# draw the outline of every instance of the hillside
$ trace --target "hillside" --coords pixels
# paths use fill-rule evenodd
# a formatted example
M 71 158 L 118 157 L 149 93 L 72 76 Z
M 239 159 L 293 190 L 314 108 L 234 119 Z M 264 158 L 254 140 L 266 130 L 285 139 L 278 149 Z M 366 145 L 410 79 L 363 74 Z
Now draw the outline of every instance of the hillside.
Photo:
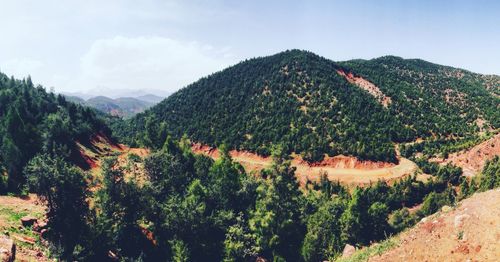
M 23 168 L 31 158 L 40 153 L 58 155 L 84 168 L 88 168 L 77 147 L 77 143 L 86 144 L 90 143 L 91 137 L 98 133 L 107 137 L 111 137 L 111 132 L 101 119 L 95 114 L 93 110 L 67 101 L 63 96 L 52 93 L 47 93 L 43 87 L 33 85 L 30 78 L 23 80 L 16 80 L 0 73 L 0 174 L 0 192 L 5 191 L 7 186 L 9 191 L 19 191 L 25 182 Z
M 163 98 L 153 95 L 143 95 L 145 96 L 133 97 L 120 97 L 115 99 L 104 96 L 98 96 L 90 98 L 86 100 L 82 98 L 75 96 L 66 96 L 68 100 L 77 103 L 94 108 L 102 112 L 115 116 L 123 117 L 127 118 L 132 116 L 143 111 L 160 102 Z
M 386 251 L 366 259 L 361 259 L 363 250 L 353 255 L 351 261 L 472 261 L 496 261 L 500 255 L 500 250 L 498 244 L 500 240 L 500 189 L 497 189 L 475 194 L 469 198 L 457 203 L 457 207 L 451 210 L 446 209 L 423 219 L 413 228 L 388 241 L 393 247 Z
M 469 136 L 484 130 L 497 129 L 500 125 L 499 98 L 494 94 L 499 87 L 496 76 L 484 76 L 461 70 L 414 59 L 404 59 L 390 56 L 369 60 L 355 60 L 338 63 L 305 51 L 290 50 L 272 56 L 251 59 L 204 78 L 180 90 L 149 110 L 131 119 L 127 125 L 121 127 L 118 133 L 132 143 L 136 142 L 153 147 L 160 147 L 167 131 L 179 139 L 184 133 L 194 141 L 213 146 L 225 143 L 233 149 L 247 150 L 267 157 L 273 144 L 283 144 L 287 153 L 298 152 L 306 161 L 321 161 L 326 153 L 331 156 L 343 154 L 365 160 L 397 162 L 394 143 L 409 142 L 419 139 L 456 136 Z

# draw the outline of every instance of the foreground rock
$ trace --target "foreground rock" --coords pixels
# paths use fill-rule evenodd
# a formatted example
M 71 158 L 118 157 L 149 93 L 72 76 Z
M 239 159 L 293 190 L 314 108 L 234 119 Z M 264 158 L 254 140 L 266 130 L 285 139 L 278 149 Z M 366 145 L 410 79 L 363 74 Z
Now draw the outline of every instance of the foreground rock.
M 355 247 L 349 244 L 346 244 L 343 250 L 342 255 L 343 258 L 346 258 L 351 256 L 355 253 L 356 249 Z
M 37 218 L 36 218 L 32 216 L 25 216 L 20 219 L 21 220 L 21 224 L 25 227 L 33 226 L 37 221 Z
M 0 235 L 0 262 L 13 262 L 15 259 L 15 255 L 16 247 L 14 241 L 8 237 L 3 235 Z

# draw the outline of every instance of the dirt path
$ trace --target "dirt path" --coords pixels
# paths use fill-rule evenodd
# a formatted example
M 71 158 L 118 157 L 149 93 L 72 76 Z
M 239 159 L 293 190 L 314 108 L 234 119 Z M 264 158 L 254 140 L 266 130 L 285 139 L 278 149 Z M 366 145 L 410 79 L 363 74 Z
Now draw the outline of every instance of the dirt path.
M 311 165 L 297 157 L 292 160 L 292 166 L 296 167 L 296 175 L 301 185 L 305 184 L 307 180 L 314 181 L 318 181 L 325 173 L 330 181 L 339 181 L 344 184 L 349 185 L 364 185 L 381 180 L 392 181 L 412 174 L 418 169 L 416 164 L 406 158 L 401 158 L 399 164 L 396 165 L 387 163 L 366 161 L 359 161 L 352 157 L 340 156 L 328 158 L 321 162 Z M 247 172 L 257 172 L 270 166 L 272 162 L 271 157 L 264 157 L 248 152 L 236 151 L 234 150 L 229 153 L 233 159 L 238 162 L 245 168 Z M 204 154 L 208 155 L 215 159 L 219 157 L 218 149 L 214 149 L 196 144 L 192 148 L 194 153 Z M 426 179 L 427 177 L 421 175 L 420 179 Z
M 399 236 L 399 243 L 397 247 L 379 256 L 373 257 L 368 261 L 499 261 L 500 255 L 500 188 L 477 194 L 459 203 L 457 209 L 447 212 L 442 212 L 426 218 L 413 228 Z

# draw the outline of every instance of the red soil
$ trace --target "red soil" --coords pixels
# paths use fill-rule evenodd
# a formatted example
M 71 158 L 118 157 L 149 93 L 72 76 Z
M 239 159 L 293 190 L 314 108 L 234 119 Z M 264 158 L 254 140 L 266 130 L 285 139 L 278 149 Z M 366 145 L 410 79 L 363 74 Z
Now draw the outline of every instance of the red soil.
M 149 150 L 142 148 L 131 148 L 123 144 L 116 143 L 106 136 L 102 134 L 98 133 L 91 138 L 90 145 L 86 146 L 78 142 L 77 143 L 80 153 L 80 157 L 84 160 L 91 170 L 96 170 L 100 168 L 102 159 L 109 156 L 118 155 L 118 160 L 123 162 L 127 155 L 131 153 L 135 154 L 141 157 L 145 157 L 149 154 Z
M 344 156 L 326 157 L 323 161 L 316 163 L 309 163 L 303 160 L 300 156 L 294 155 L 292 160 L 291 165 L 296 168 L 296 177 L 303 186 L 308 181 L 318 181 L 324 173 L 330 181 L 339 181 L 348 185 L 366 185 L 379 180 L 385 180 L 390 181 L 413 174 L 417 169 L 416 165 L 407 159 L 400 158 L 400 163 L 397 165 L 390 163 L 367 161 L 361 161 L 353 157 Z M 229 152 L 233 159 L 243 165 L 247 172 L 257 172 L 270 166 L 273 160 L 269 157 L 264 157 L 250 152 L 233 150 Z M 192 144 L 192 150 L 194 153 L 207 155 L 215 159 L 219 158 L 220 154 L 218 150 L 205 145 L 197 144 Z
M 451 163 L 462 168 L 465 176 L 474 176 L 480 173 L 484 166 L 486 161 L 491 159 L 497 155 L 500 155 L 500 133 L 487 140 L 469 149 L 454 153 L 449 155 L 447 159 L 441 159 L 435 158 L 430 160 L 444 165 L 448 163 Z
M 448 212 L 442 211 L 424 219 L 413 228 L 404 232 L 397 237 L 398 243 L 395 248 L 384 253 L 370 258 L 369 261 L 497 261 L 500 257 L 500 189 L 477 193 L 471 197 L 460 202 L 456 208 Z
M 391 98 L 385 95 L 376 85 L 365 79 L 359 76 L 355 76 L 352 72 L 347 72 L 347 73 L 343 70 L 338 68 L 337 73 L 342 76 L 349 82 L 356 85 L 370 93 L 373 96 L 385 107 L 387 107 L 392 102 Z

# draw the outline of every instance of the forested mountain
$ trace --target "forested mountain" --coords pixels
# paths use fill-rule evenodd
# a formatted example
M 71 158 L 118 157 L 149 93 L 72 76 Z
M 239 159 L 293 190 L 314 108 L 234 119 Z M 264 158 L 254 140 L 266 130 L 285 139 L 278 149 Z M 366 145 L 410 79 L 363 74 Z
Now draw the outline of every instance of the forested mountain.
M 46 209 L 44 231 L 34 235 L 31 228 L 8 227 L 5 232 L 16 234 L 29 232 L 36 244 L 44 245 L 53 258 L 65 261 L 282 261 L 330 261 L 340 257 L 346 244 L 362 247 L 408 228 L 445 205 L 451 206 L 477 191 L 487 190 L 500 186 L 499 156 L 487 161 L 481 175 L 470 180 L 462 176 L 462 170 L 449 164 L 442 166 L 422 158 L 414 158 L 417 165 L 430 177 L 422 182 L 415 174 L 390 183 L 382 181 L 362 187 L 350 188 L 328 179 L 326 174 L 315 181 L 308 181 L 301 187 L 298 182 L 288 152 L 299 152 L 308 160 L 318 160 L 325 154 L 349 154 L 364 159 L 397 161 L 394 143 L 428 137 L 469 136 L 499 125 L 497 88 L 494 77 L 487 77 L 418 60 L 385 57 L 367 61 L 359 60 L 337 63 L 307 52 L 294 50 L 268 57 L 252 59 L 205 78 L 181 90 L 156 106 L 127 121 L 107 115 L 107 121 L 101 118 L 104 113 L 67 101 L 64 96 L 48 93 L 40 86 L 34 86 L 30 79 L 16 80 L 0 74 L 0 193 L 35 193 Z M 123 140 L 148 146 L 143 157 L 128 148 L 106 154 L 91 173 L 74 166 L 81 156 L 76 143 L 88 144 L 95 134 L 111 137 L 107 122 Z M 263 154 L 272 153 L 272 164 L 255 177 L 232 159 L 227 147 L 221 146 L 218 160 L 191 152 L 192 141 L 251 150 Z
M 146 95 L 135 98 L 133 97 L 120 97 L 115 99 L 104 96 L 98 96 L 90 98 L 86 100 L 79 97 L 73 96 L 67 96 L 67 99 L 73 102 L 77 103 L 94 108 L 102 112 L 107 113 L 114 116 L 126 117 L 130 117 L 138 113 L 142 112 L 148 108 L 158 103 L 162 98 L 157 96 L 151 95 Z
M 499 98 L 497 94 L 499 87 L 498 77 L 481 75 L 416 59 L 404 59 L 390 56 L 369 60 L 355 60 L 338 63 L 305 51 L 291 50 L 267 57 L 251 59 L 204 78 L 180 90 L 149 110 L 131 119 L 126 126 L 121 126 L 118 132 L 131 143 L 138 142 L 151 147 L 160 147 L 165 135 L 169 133 L 177 137 L 187 134 L 192 140 L 212 145 L 224 143 L 235 149 L 244 149 L 268 156 L 271 144 L 283 144 L 287 153 L 297 152 L 310 161 L 321 160 L 325 153 L 331 155 L 343 154 L 356 156 L 361 159 L 377 160 L 393 162 L 397 161 L 394 146 L 394 142 L 409 142 L 417 138 L 459 136 L 477 133 L 480 129 L 498 128 L 500 124 Z
M 0 184 L 0 192 L 3 186 L 7 185 L 9 191 L 16 191 L 21 190 L 20 186 L 24 185 L 25 179 L 22 171 L 27 162 L 38 153 L 46 153 L 60 156 L 71 162 L 80 164 L 79 154 L 75 142 L 87 143 L 93 134 L 99 133 L 109 136 L 110 131 L 100 118 L 98 118 L 92 109 L 69 102 L 63 96 L 48 92 L 41 86 L 34 86 L 30 78 L 23 80 L 16 80 L 0 73 L 0 170 L 3 169 Z M 4 177 L 3 171 L 9 175 Z

